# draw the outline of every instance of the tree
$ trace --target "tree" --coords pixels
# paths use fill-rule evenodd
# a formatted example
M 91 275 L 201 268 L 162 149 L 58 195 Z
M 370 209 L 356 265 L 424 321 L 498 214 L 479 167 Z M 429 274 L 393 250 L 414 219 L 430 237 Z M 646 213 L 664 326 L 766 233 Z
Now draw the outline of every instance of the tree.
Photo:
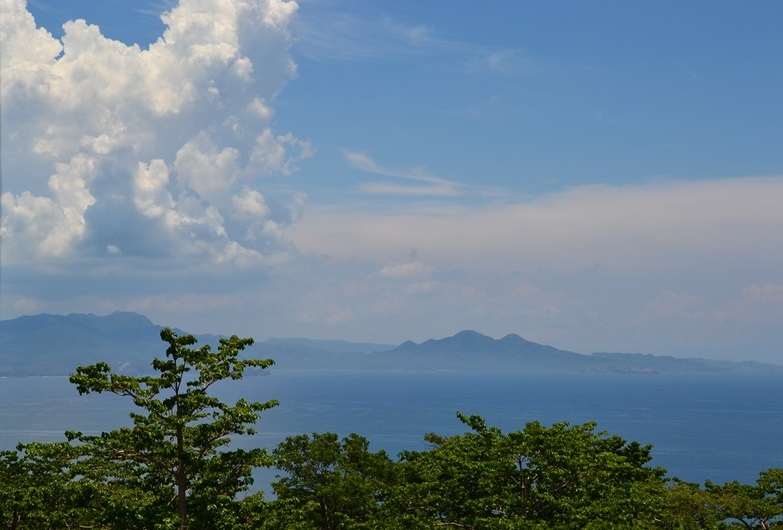
M 651 511 L 651 499 L 664 489 L 663 470 L 646 466 L 650 458 L 650 447 L 595 431 L 595 423 L 573 426 L 565 422 L 546 427 L 537 422 L 528 423 L 522 431 L 504 433 L 499 429 L 487 426 L 481 417 L 458 414 L 459 419 L 472 429 L 464 435 L 446 437 L 430 434 L 424 438 L 433 448 L 423 452 L 406 452 L 401 455 L 403 467 L 400 484 L 384 507 L 388 520 L 397 520 L 399 528 L 437 526 L 472 529 L 554 528 L 562 529 L 607 528 L 649 528 L 655 526 L 655 513 Z
M 66 442 L 44 443 L 35 442 L 27 444 L 19 444 L 16 451 L 0 451 L 0 528 L 11 530 L 30 529 L 57 529 L 73 527 L 91 527 L 102 507 L 96 502 L 99 497 L 97 492 L 103 484 L 89 481 L 74 464 L 80 453 L 79 449 Z
M 675 478 L 670 480 L 663 494 L 652 499 L 657 505 L 660 515 L 656 521 L 659 528 L 666 530 L 717 530 L 721 521 L 721 517 L 711 501 L 711 495 L 696 483 L 686 482 Z
M 736 481 L 730 482 L 720 486 L 708 481 L 705 486 L 711 497 L 710 501 L 714 509 L 722 519 L 736 522 L 733 526 L 749 529 L 769 530 L 775 528 L 783 528 L 783 469 L 773 468 L 761 472 L 755 485 L 747 484 L 742 484 Z
M 56 459 L 34 457 L 23 452 L 23 448 L 20 444 L 17 451 L 0 451 L 0 528 L 11 530 L 26 528 L 53 528 L 64 521 L 76 519 L 72 502 L 66 490 L 68 481 Z
M 370 453 L 368 440 L 354 433 L 341 439 L 334 433 L 289 436 L 274 450 L 275 466 L 286 474 L 272 485 L 278 499 L 270 504 L 265 528 L 303 528 L 323 530 L 370 528 L 367 524 L 374 520 L 380 505 L 386 500 L 395 476 L 394 464 L 384 451 Z
M 192 335 L 178 335 L 169 328 L 161 330 L 161 339 L 169 344 L 165 359 L 153 359 L 152 366 L 157 375 L 134 377 L 113 372 L 104 362 L 84 367 L 80 365 L 70 379 L 81 394 L 108 392 L 130 398 L 141 411 L 130 413 L 134 425 L 94 436 L 75 432 L 66 433 L 68 439 L 84 449 L 78 465 L 87 475 L 110 489 L 130 484 L 152 496 L 145 508 L 167 527 L 219 528 L 221 520 L 229 520 L 238 493 L 247 489 L 252 482 L 251 469 L 268 463 L 268 454 L 262 448 L 224 450 L 232 435 L 254 434 L 253 426 L 261 412 L 277 405 L 277 401 L 251 402 L 241 399 L 230 406 L 208 392 L 218 381 L 241 379 L 247 367 L 266 368 L 273 364 L 273 360 L 239 359 L 239 353 L 254 342 L 251 338 L 222 338 L 216 352 L 208 345 L 192 348 L 197 341 Z

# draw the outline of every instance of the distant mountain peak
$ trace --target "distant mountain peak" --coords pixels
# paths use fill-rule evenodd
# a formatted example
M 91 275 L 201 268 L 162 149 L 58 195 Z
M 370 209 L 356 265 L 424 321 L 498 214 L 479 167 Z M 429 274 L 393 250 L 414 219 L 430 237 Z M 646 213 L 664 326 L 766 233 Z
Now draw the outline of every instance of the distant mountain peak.
M 579 354 L 560 350 L 528 341 L 515 334 L 509 334 L 500 339 L 495 339 L 473 330 L 463 330 L 452 336 L 439 339 L 431 339 L 419 344 L 408 341 L 389 352 L 390 356 L 401 355 L 421 359 L 428 359 L 433 366 L 439 364 L 446 368 L 451 363 L 452 368 L 474 365 L 484 367 L 487 361 L 504 367 L 515 365 L 523 361 L 529 367 L 551 366 L 558 363 L 582 363 L 587 357 Z
M 504 338 L 498 339 L 502 342 L 530 342 L 525 339 L 519 335 L 515 334 L 511 333 L 513 334 L 508 334 L 503 337 Z
M 482 343 L 493 342 L 496 340 L 486 335 L 480 333 L 474 330 L 463 330 L 450 337 L 445 337 L 445 338 L 436 340 L 436 341 L 449 342 Z
M 117 319 L 134 320 L 138 321 L 152 324 L 152 321 L 146 316 L 135 312 L 125 311 L 115 311 L 104 317 L 97 317 L 100 318 L 110 318 Z M 91 316 L 95 315 L 90 314 Z
M 480 333 L 474 330 L 463 330 L 453 335 L 453 338 L 488 338 L 487 336 Z
M 93 314 L 81 315 L 77 315 L 80 316 L 89 317 L 98 321 L 111 322 L 119 324 L 139 326 L 156 326 L 148 317 L 138 313 L 126 311 L 115 311 L 105 316 L 97 316 Z

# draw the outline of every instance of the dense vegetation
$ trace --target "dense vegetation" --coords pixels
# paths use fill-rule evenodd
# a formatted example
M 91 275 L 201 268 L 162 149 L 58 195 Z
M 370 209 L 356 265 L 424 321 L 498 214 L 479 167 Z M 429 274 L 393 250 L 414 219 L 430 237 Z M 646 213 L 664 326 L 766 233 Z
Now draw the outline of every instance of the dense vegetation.
M 100 528 L 105 529 L 408 529 L 443 528 L 466 529 L 766 529 L 783 528 L 783 468 L 763 471 L 755 484 L 693 484 L 666 477 L 666 470 L 650 466 L 651 448 L 597 430 L 594 423 L 579 425 L 527 423 L 522 430 L 506 433 L 487 425 L 481 417 L 458 414 L 468 432 L 455 436 L 426 435 L 428 450 L 403 452 L 396 461 L 382 451 L 372 452 L 366 439 L 356 434 L 341 438 L 332 433 L 291 436 L 270 452 L 260 448 L 247 451 L 226 448 L 232 435 L 250 434 L 261 412 L 276 405 L 275 401 L 223 403 L 208 392 L 217 381 L 241 378 L 246 368 L 271 366 L 272 360 L 240 359 L 238 354 L 253 341 L 234 337 L 221 340 L 216 352 L 208 346 L 194 348 L 195 338 L 163 329 L 160 337 L 168 343 L 166 358 L 153 360 L 154 376 L 135 377 L 113 373 L 105 362 L 78 368 L 71 380 L 81 393 L 108 392 L 132 399 L 138 411 L 131 415 L 133 426 L 93 436 L 68 431 L 63 442 L 22 444 L 12 451 L 0 451 L 0 529 Z M 261 493 L 248 494 L 253 468 L 272 465 L 281 472 L 272 486 L 276 498 L 266 500 Z

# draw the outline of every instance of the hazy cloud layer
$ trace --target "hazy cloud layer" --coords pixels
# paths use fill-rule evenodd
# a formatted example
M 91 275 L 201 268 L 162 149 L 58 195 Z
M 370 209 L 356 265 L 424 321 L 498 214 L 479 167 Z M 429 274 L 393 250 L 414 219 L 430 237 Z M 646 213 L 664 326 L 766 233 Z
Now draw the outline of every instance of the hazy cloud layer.
M 591 186 L 553 194 L 525 202 L 492 203 L 475 206 L 455 206 L 426 204 L 387 211 L 316 207 L 291 232 L 301 248 L 309 252 L 349 259 L 394 260 L 414 250 L 421 259 L 441 267 L 461 266 L 477 270 L 528 271 L 543 268 L 569 273 L 598 266 L 622 274 L 643 275 L 666 271 L 697 271 L 700 267 L 722 270 L 742 265 L 743 270 L 770 270 L 783 264 L 783 210 L 777 207 L 783 194 L 783 177 L 712 180 L 697 182 L 671 182 L 623 187 Z
M 499 335 L 517 330 L 532 338 L 581 351 L 608 349 L 653 351 L 666 354 L 738 357 L 748 348 L 758 358 L 777 361 L 777 353 L 767 345 L 783 336 L 774 321 L 783 317 L 783 211 L 777 206 L 783 194 L 783 177 L 729 179 L 695 182 L 670 182 L 622 187 L 598 186 L 579 188 L 526 201 L 467 207 L 429 204 L 382 210 L 311 207 L 303 219 L 288 232 L 303 251 L 347 261 L 386 263 L 366 281 L 374 293 L 371 307 L 391 320 L 427 321 L 431 329 L 441 327 L 441 335 L 482 321 L 484 330 Z
M 184 0 L 161 17 L 168 28 L 147 50 L 105 38 L 98 27 L 81 20 L 66 23 L 61 42 L 36 25 L 22 0 L 3 0 L 2 34 L 3 178 L 3 259 L 7 263 L 85 256 L 117 255 L 155 257 L 178 256 L 193 261 L 260 263 L 290 246 L 280 229 L 296 217 L 301 198 L 284 208 L 272 209 L 258 187 L 264 178 L 291 174 L 297 159 L 312 154 L 308 143 L 271 129 L 274 97 L 295 74 L 295 66 L 287 54 L 292 38 L 287 28 L 298 9 L 296 3 L 273 0 L 218 1 Z

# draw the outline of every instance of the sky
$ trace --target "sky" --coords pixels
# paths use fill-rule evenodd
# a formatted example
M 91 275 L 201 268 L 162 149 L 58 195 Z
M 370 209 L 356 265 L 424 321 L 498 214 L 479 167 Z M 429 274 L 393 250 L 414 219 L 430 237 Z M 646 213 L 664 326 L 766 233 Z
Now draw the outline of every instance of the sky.
M 783 3 L 776 1 L 628 1 L 306 0 L 0 0 L 2 226 L 0 316 L 138 311 L 156 323 L 195 332 L 267 337 L 335 338 L 392 344 L 446 337 L 468 328 L 498 338 L 513 332 L 533 341 L 581 353 L 605 351 L 783 363 Z

